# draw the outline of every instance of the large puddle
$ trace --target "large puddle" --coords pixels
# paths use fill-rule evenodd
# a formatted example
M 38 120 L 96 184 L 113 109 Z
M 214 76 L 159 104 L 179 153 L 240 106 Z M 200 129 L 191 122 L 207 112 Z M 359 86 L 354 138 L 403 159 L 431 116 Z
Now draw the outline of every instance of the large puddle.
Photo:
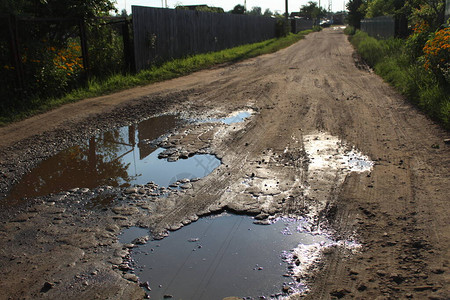
M 321 245 L 332 243 L 326 236 L 310 234 L 303 227 L 303 222 L 291 219 L 280 219 L 272 225 L 258 225 L 253 223 L 254 219 L 247 216 L 227 214 L 203 218 L 174 232 L 164 239 L 150 241 L 146 244 L 133 249 L 131 257 L 135 265 L 135 272 L 141 282 L 148 282 L 150 299 L 161 299 L 169 295 L 176 299 L 220 299 L 231 296 L 276 298 L 289 289 L 296 291 L 303 287 L 288 276 L 288 265 L 283 260 L 289 251 L 299 245 Z M 149 234 L 146 230 L 139 228 L 129 228 L 120 237 L 121 243 L 130 243 L 134 238 Z
M 146 120 L 138 124 L 127 126 L 98 135 L 79 145 L 67 149 L 44 161 L 29 173 L 24 176 L 19 184 L 13 187 L 4 202 L 11 204 L 19 202 L 23 198 L 30 198 L 77 188 L 94 188 L 100 186 L 124 186 L 136 184 L 145 184 L 152 181 L 161 186 L 168 186 L 172 183 L 183 178 L 200 178 L 206 176 L 221 163 L 215 156 L 206 154 L 197 155 L 174 162 L 169 162 L 165 159 L 158 159 L 158 155 L 164 150 L 151 142 L 163 136 L 183 122 L 174 115 L 163 115 Z

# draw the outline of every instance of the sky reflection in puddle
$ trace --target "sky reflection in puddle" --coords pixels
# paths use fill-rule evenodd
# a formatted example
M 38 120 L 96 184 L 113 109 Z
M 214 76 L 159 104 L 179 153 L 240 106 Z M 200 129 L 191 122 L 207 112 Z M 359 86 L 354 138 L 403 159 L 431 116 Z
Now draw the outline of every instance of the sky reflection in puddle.
M 152 290 L 148 292 L 152 298 L 161 299 L 168 294 L 173 295 L 175 299 L 220 299 L 230 296 L 247 296 L 258 297 L 263 295 L 267 297 L 281 292 L 283 284 L 291 282 L 293 286 L 298 285 L 282 275 L 287 273 L 287 264 L 282 261 L 283 252 L 293 249 L 300 244 L 308 245 L 332 242 L 324 236 L 312 234 L 304 231 L 301 221 L 295 220 L 281 219 L 271 225 L 259 225 L 253 224 L 254 219 L 247 216 L 227 214 L 216 216 L 205 217 L 184 227 L 177 231 L 171 232 L 169 236 L 161 240 L 150 241 L 146 244 L 133 249 L 132 258 L 136 264 L 136 273 L 142 282 L 148 281 Z M 130 243 L 135 238 L 148 234 L 141 228 L 129 228 L 120 237 L 121 243 Z
M 93 188 L 106 185 L 115 186 L 138 184 L 145 184 L 152 181 L 162 186 L 167 186 L 176 181 L 183 178 L 202 178 L 222 163 L 215 156 L 206 154 L 196 155 L 187 159 L 171 162 L 158 158 L 158 154 L 164 150 L 148 142 L 159 138 L 179 126 L 183 122 L 174 115 L 163 115 L 154 117 L 139 123 L 102 133 L 81 144 L 62 151 L 41 163 L 29 173 L 23 176 L 21 182 L 12 188 L 8 196 L 2 202 L 12 205 L 19 202 L 24 197 L 28 198 L 46 195 L 76 188 Z

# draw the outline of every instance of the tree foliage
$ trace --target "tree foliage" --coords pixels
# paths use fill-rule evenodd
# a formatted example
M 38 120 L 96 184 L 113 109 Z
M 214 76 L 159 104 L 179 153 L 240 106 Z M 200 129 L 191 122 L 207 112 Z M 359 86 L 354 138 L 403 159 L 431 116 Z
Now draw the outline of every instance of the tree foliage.
M 347 17 L 349 25 L 357 29 L 360 29 L 361 25 L 361 19 L 363 19 L 365 15 L 366 3 L 362 0 L 349 0 L 349 1 L 346 6 L 348 11 L 348 17 Z
M 261 16 L 262 15 L 262 11 L 261 7 L 252 7 L 252 9 L 246 13 L 249 15 Z
M 313 19 L 325 16 L 327 12 L 324 8 L 318 6 L 317 2 L 309 1 L 308 4 L 304 5 L 300 8 L 300 11 L 301 15 L 307 18 Z
M 230 11 L 230 13 L 235 14 L 245 14 L 245 7 L 242 5 L 239 4 L 237 5 L 233 8 L 234 9 Z
M 89 19 L 95 17 L 108 15 L 112 11 L 116 11 L 115 5 L 115 1 L 111 0 L 85 0 L 81 1 L 77 0 L 0 0 L 0 9 L 2 13 L 27 15 L 37 17 L 65 17 Z
M 268 17 L 269 17 L 273 16 L 273 12 L 268 8 L 264 11 L 263 16 Z

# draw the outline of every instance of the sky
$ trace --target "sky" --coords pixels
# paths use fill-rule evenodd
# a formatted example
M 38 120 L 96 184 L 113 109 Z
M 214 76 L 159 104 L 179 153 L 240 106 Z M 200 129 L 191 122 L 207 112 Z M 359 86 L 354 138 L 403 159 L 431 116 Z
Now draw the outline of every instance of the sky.
M 232 10 L 235 5 L 239 4 L 244 5 L 244 0 L 117 0 L 116 8 L 120 11 L 126 7 L 127 13 L 131 13 L 131 5 L 136 5 L 154 7 L 162 7 L 162 4 L 165 5 L 166 1 L 169 8 L 173 8 L 178 5 L 193 5 L 206 4 L 210 6 L 221 7 L 226 11 Z M 278 11 L 283 14 L 285 10 L 285 0 L 246 0 L 247 10 L 250 10 L 252 7 L 257 6 L 261 7 L 263 12 L 267 7 L 273 12 Z M 298 11 L 302 5 L 308 4 L 309 0 L 289 0 L 288 3 L 289 12 Z M 345 0 L 332 0 L 332 11 L 342 11 L 344 8 L 344 4 Z M 320 0 L 320 5 L 327 9 L 329 0 Z M 314 2 L 319 2 L 319 0 Z

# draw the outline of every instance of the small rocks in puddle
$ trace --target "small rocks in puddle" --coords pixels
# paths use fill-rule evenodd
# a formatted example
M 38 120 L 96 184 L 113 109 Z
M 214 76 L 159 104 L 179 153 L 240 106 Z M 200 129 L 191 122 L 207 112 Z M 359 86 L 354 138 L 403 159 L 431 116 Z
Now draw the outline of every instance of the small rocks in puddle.
M 141 245 L 146 244 L 149 238 L 149 236 L 142 236 L 144 237 L 140 237 L 133 240 L 132 243 L 133 244 Z
M 268 218 L 269 216 L 269 214 L 265 213 L 261 213 L 256 216 L 255 217 L 256 220 L 263 220 Z
M 144 282 L 140 282 L 139 285 L 139 286 L 144 288 L 150 291 L 151 291 L 150 285 L 148 281 Z

